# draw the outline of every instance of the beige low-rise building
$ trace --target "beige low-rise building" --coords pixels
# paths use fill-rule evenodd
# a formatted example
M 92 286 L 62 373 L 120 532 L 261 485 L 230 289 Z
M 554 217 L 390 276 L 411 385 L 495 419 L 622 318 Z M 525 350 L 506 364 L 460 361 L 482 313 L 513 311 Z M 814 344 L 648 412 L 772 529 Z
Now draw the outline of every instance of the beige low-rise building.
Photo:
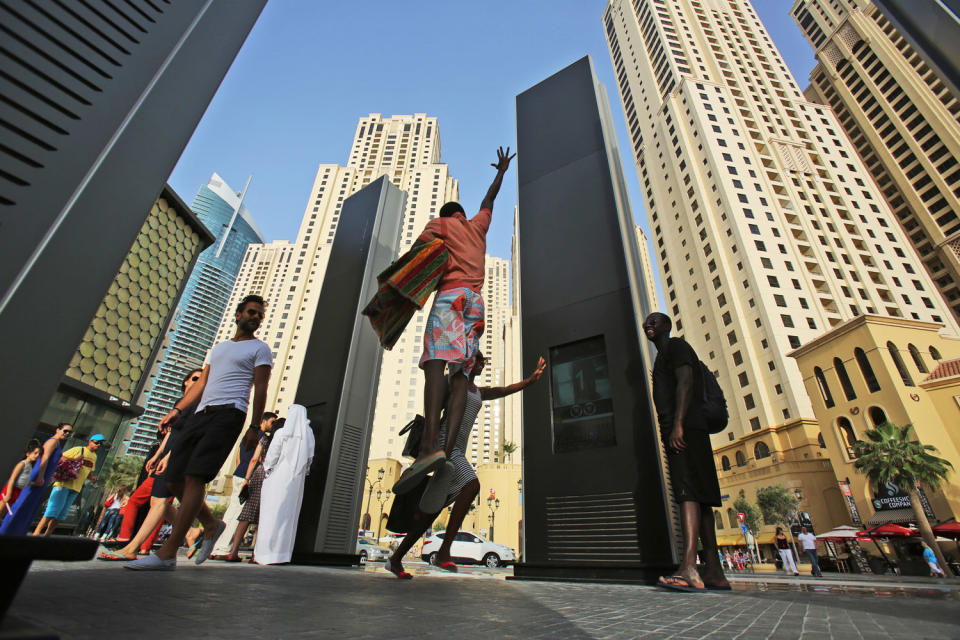
M 960 419 L 960 368 L 956 357 L 960 354 L 960 340 L 939 335 L 940 325 L 906 319 L 865 315 L 846 322 L 791 353 L 800 368 L 820 429 L 818 437 L 832 464 L 836 484 L 846 495 L 849 491 L 848 518 L 854 524 L 874 525 L 889 522 L 910 522 L 914 518 L 909 508 L 875 510 L 875 492 L 864 475 L 855 469 L 855 442 L 865 439 L 866 431 L 886 422 L 899 425 L 912 424 L 919 442 L 936 447 L 938 454 L 960 470 L 960 435 L 956 432 Z M 960 517 L 960 475 L 952 473 L 939 492 L 925 491 L 936 521 Z

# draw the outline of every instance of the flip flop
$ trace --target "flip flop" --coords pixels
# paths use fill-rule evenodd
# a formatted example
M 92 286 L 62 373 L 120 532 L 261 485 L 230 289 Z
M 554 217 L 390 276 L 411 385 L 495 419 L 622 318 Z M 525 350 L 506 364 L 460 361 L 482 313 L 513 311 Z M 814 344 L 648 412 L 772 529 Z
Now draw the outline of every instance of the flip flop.
M 452 462 L 446 461 L 434 474 L 429 480 L 418 505 L 421 512 L 428 514 L 437 513 L 442 510 L 445 500 L 447 499 L 450 483 L 456 472 L 456 470 Z
M 189 559 L 193 557 L 198 551 L 203 542 L 203 537 L 201 534 L 195 541 L 191 546 L 186 553 L 186 558 Z
M 408 572 L 404 570 L 399 572 L 395 571 L 393 567 L 392 563 L 389 559 L 385 561 L 385 568 L 399 579 L 412 579 L 413 575 Z
M 684 577 L 679 575 L 675 575 L 665 579 L 662 575 L 655 586 L 673 591 L 692 593 L 698 593 L 708 591 L 705 587 L 698 588 L 691 585 L 689 581 Z M 684 584 L 671 584 L 665 580 L 671 580 L 680 581 Z
M 137 559 L 121 555 L 117 553 L 109 551 L 103 551 L 98 554 L 97 557 L 98 560 L 109 561 L 127 561 L 127 562 Z
M 450 561 L 446 561 L 439 565 L 438 566 L 442 569 L 449 572 L 456 573 L 458 572 L 458 567 L 454 562 Z
M 406 493 L 415 488 L 421 479 L 429 473 L 436 470 L 446 462 L 446 456 L 442 450 L 415 462 L 406 470 L 396 482 L 392 488 L 394 495 L 401 495 Z

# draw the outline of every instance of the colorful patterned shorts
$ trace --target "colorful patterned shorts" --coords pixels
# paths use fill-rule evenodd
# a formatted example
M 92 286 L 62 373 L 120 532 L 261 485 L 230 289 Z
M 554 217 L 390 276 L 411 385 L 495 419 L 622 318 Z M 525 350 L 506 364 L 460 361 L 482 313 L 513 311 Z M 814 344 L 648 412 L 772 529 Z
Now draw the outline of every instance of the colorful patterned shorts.
M 472 370 L 485 324 L 484 320 L 485 312 L 484 302 L 480 294 L 464 287 L 459 287 L 438 292 L 428 318 L 424 338 L 424 348 L 419 365 L 421 369 L 428 360 L 442 360 L 447 362 L 451 373 L 462 370 L 466 375 Z

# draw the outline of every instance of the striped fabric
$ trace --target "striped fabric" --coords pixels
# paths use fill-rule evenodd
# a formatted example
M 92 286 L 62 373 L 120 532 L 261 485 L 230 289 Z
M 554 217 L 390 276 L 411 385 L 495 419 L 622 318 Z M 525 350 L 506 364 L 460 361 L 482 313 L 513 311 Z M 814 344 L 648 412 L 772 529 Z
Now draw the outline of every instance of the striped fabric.
M 442 240 L 434 239 L 429 242 L 415 247 L 399 258 L 377 277 L 380 286 L 374 297 L 361 313 L 367 316 L 383 347 L 388 350 L 393 347 L 416 311 L 422 308 L 442 277 L 448 258 L 448 252 Z

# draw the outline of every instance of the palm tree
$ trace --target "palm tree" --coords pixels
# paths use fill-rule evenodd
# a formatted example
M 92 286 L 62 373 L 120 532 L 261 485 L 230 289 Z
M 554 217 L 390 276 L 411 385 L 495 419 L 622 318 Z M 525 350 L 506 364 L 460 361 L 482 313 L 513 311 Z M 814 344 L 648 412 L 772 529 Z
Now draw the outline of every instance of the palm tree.
M 853 445 L 858 456 L 854 464 L 856 469 L 867 476 L 872 484 L 878 487 L 885 484 L 893 484 L 909 495 L 915 519 L 924 542 L 935 554 L 940 565 L 948 578 L 954 576 L 937 543 L 929 522 L 922 508 L 917 487 L 921 482 L 934 491 L 938 490 L 952 467 L 951 462 L 932 454 L 938 450 L 931 445 L 924 445 L 909 436 L 913 426 L 908 424 L 901 427 L 888 422 L 865 432 L 868 441 L 858 441 Z
M 505 441 L 502 445 L 502 449 L 504 460 L 508 461 L 512 458 L 512 454 L 516 451 L 517 447 L 515 443 L 511 441 Z

